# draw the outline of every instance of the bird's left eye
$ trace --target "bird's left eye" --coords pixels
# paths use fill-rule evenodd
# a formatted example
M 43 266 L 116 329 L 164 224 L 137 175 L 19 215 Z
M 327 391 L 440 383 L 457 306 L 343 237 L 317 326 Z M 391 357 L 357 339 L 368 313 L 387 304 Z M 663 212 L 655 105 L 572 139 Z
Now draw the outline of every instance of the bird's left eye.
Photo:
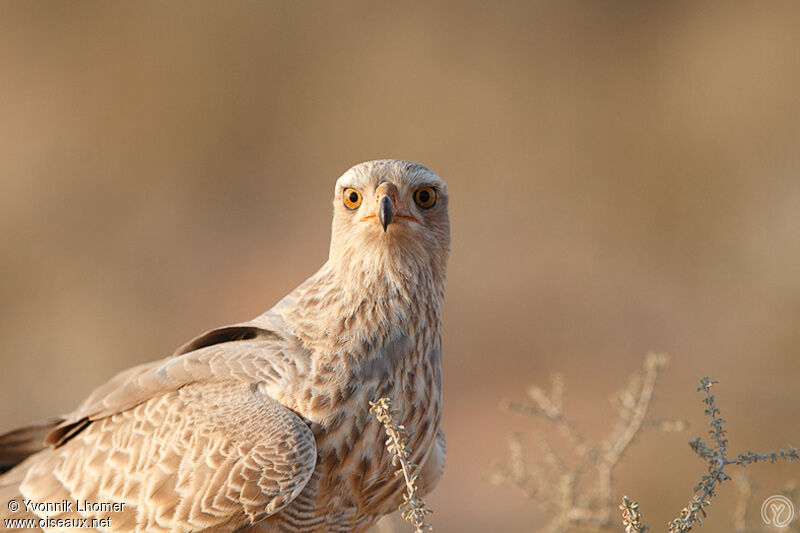
M 355 189 L 351 188 L 346 188 L 343 193 L 343 200 L 346 207 L 350 209 L 354 209 L 358 208 L 362 201 L 362 196 L 360 192 Z
M 414 201 L 420 208 L 424 209 L 428 209 L 434 206 L 437 199 L 436 194 L 436 190 L 431 187 L 423 187 L 416 190 L 414 194 Z

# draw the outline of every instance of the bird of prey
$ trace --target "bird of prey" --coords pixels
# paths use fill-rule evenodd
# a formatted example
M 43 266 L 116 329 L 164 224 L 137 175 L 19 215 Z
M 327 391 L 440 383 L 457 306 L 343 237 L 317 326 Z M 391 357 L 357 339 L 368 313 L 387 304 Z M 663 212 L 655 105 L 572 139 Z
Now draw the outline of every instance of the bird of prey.
M 77 409 L 57 419 L 0 436 L 0 463 L 7 471 L 0 476 L 0 519 L 36 519 L 38 528 L 55 531 L 77 525 L 111 531 L 204 531 L 325 532 L 364 531 L 403 502 L 403 478 L 395 475 L 382 427 L 369 414 L 369 401 L 386 396 L 401 410 L 414 464 L 418 465 L 420 495 L 432 490 L 444 469 L 445 443 L 441 428 L 441 312 L 450 242 L 446 183 L 425 166 L 408 161 L 382 160 L 358 164 L 336 181 L 329 260 L 313 275 L 257 319 L 208 331 L 177 350 L 172 356 L 123 371 L 92 392 Z M 11 499 L 20 509 L 11 511 Z

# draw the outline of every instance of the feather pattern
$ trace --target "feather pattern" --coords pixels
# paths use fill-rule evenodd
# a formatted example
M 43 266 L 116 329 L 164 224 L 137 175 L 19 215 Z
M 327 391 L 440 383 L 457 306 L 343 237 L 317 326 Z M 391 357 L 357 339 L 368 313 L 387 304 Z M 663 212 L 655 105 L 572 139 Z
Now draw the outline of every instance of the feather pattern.
M 444 468 L 445 446 L 441 427 L 441 313 L 449 240 L 446 187 L 439 177 L 420 164 L 385 159 L 355 166 L 336 182 L 330 258 L 320 270 L 271 309 L 251 321 L 215 329 L 187 343 L 170 357 L 123 371 L 90 394 L 77 409 L 39 429 L 21 430 L 0 438 L 0 459 L 19 464 L 0 477 L 0 498 L 38 502 L 77 501 L 123 505 L 100 530 L 119 531 L 263 531 L 282 532 L 363 531 L 402 502 L 403 481 L 395 476 L 380 428 L 368 412 L 369 401 L 386 395 L 401 407 L 423 493 L 433 489 Z M 0 517 L 66 519 L 97 518 L 92 512 L 78 509 L 1 511 Z M 433 207 L 415 205 L 414 194 L 421 187 L 430 187 L 436 196 Z M 387 225 L 378 224 L 377 206 L 394 209 Z M 360 203 L 342 201 L 345 192 L 357 189 Z M 13 443 L 18 455 L 3 457 L 3 442 Z

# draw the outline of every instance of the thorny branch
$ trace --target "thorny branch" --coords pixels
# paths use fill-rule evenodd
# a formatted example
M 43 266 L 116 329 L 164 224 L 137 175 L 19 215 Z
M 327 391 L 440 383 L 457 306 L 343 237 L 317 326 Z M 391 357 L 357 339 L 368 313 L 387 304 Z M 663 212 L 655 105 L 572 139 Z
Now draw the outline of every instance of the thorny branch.
M 709 416 L 710 434 L 713 445 L 706 444 L 699 436 L 688 443 L 694 452 L 708 463 L 708 474 L 703 475 L 698 485 L 693 489 L 694 493 L 688 505 L 681 511 L 679 516 L 668 523 L 668 533 L 684 533 L 690 531 L 695 523 L 702 524 L 702 518 L 706 517 L 705 507 L 710 506 L 710 499 L 716 495 L 718 487 L 722 482 L 732 478 L 724 471 L 728 465 L 738 465 L 742 466 L 767 461 L 774 463 L 780 460 L 791 462 L 800 459 L 797 448 L 789 445 L 787 450 L 772 451 L 765 453 L 749 451 L 739 454 L 734 458 L 729 458 L 727 453 L 729 444 L 725 427 L 727 421 L 721 417 L 721 411 L 716 405 L 714 396 L 711 392 L 712 386 L 719 382 L 703 377 L 698 392 L 703 392 L 704 396 L 703 401 L 706 405 L 705 414 Z M 635 518 L 631 518 L 631 509 L 638 509 L 638 503 L 625 497 L 620 508 L 623 512 L 623 521 L 626 527 L 626 533 L 646 531 L 648 527 L 642 523 L 641 514 L 637 514 Z
M 614 395 L 613 402 L 618 411 L 618 421 L 607 440 L 594 444 L 585 439 L 565 416 L 562 402 L 564 383 L 560 376 L 554 377 L 550 395 L 537 387 L 529 388 L 527 402 L 508 402 L 507 407 L 513 411 L 547 420 L 555 424 L 577 458 L 576 464 L 571 468 L 554 447 L 538 433 L 533 435 L 542 459 L 538 462 L 527 462 L 519 435 L 512 436 L 510 444 L 510 464 L 497 468 L 491 475 L 490 482 L 519 489 L 529 498 L 542 505 L 553 516 L 541 531 L 545 533 L 563 532 L 569 529 L 619 530 L 613 512 L 611 480 L 613 470 L 637 434 L 650 427 L 665 431 L 678 431 L 687 427 L 683 421 L 653 421 L 646 418 L 659 370 L 666 365 L 666 357 L 662 355 L 648 355 L 642 373 L 633 376 L 628 386 Z M 735 455 L 730 454 L 726 423 L 710 391 L 715 381 L 703 377 L 698 391 L 702 392 L 710 427 L 710 445 L 698 437 L 688 442 L 692 450 L 708 464 L 708 472 L 694 489 L 691 499 L 676 518 L 668 523 L 668 533 L 687 533 L 706 516 L 706 509 L 723 481 L 730 479 L 725 469 L 731 465 L 744 466 L 760 462 L 798 461 L 798 450 L 791 445 L 785 450 L 762 453 L 749 451 Z M 620 505 L 625 533 L 643 533 L 647 531 L 638 502 L 625 497 Z M 746 509 L 755 488 L 740 482 L 739 502 L 733 516 L 737 533 L 764 530 L 746 529 Z

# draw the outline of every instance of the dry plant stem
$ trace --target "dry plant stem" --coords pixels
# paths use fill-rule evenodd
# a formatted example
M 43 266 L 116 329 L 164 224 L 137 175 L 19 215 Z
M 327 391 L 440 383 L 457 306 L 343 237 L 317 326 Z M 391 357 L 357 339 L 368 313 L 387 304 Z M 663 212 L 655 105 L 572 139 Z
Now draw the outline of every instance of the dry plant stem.
M 434 528 L 425 519 L 426 515 L 432 512 L 418 495 L 416 483 L 418 476 L 412 472 L 418 467 L 410 461 L 411 450 L 408 446 L 404 427 L 395 421 L 395 416 L 399 417 L 399 411 L 392 409 L 390 398 L 383 397 L 370 403 L 370 411 L 383 426 L 387 436 L 385 444 L 387 449 L 392 455 L 392 462 L 393 466 L 401 465 L 394 475 L 403 475 L 407 491 L 404 497 L 404 502 L 400 507 L 402 518 L 413 525 L 416 533 L 421 533 Z
M 631 414 L 630 420 L 626 423 L 619 425 L 617 438 L 613 440 L 610 444 L 605 462 L 608 464 L 615 464 L 641 428 L 650 403 L 658 374 L 658 370 L 664 366 L 665 360 L 655 360 L 651 358 L 647 360 L 646 369 L 646 373 L 641 388 L 638 400 Z
M 774 463 L 781 459 L 790 462 L 800 459 L 797 449 L 790 445 L 787 450 L 771 451 L 764 454 L 750 451 L 738 455 L 736 459 L 730 459 L 727 455 L 728 445 L 727 432 L 724 427 L 727 421 L 721 417 L 721 410 L 716 407 L 715 398 L 711 391 L 712 386 L 718 382 L 704 376 L 698 391 L 704 393 L 703 401 L 706 405 L 705 414 L 709 416 L 710 434 L 714 446 L 710 446 L 698 437 L 688 443 L 694 452 L 708 462 L 708 473 L 701 478 L 688 505 L 683 509 L 678 517 L 668 523 L 669 533 L 684 533 L 690 531 L 695 523 L 702 524 L 702 518 L 706 516 L 705 508 L 710 504 L 710 499 L 716 495 L 718 486 L 730 477 L 724 470 L 729 465 L 744 466 L 761 461 L 768 461 Z M 647 526 L 642 523 L 641 516 L 638 512 L 638 503 L 625 497 L 620 508 L 623 512 L 623 521 L 627 533 L 647 530 Z M 635 516 L 631 513 L 634 508 L 636 511 Z
M 799 533 L 795 524 L 800 523 L 800 517 L 796 517 L 791 523 L 776 529 L 774 524 L 766 524 L 761 520 L 755 518 L 750 523 L 749 510 L 754 504 L 763 505 L 763 498 L 755 498 L 758 488 L 749 473 L 741 471 L 731 476 L 738 489 L 738 496 L 733 515 L 733 533 L 740 533 L 795 533 Z M 792 502 L 797 502 L 797 483 L 791 479 L 777 494 L 782 495 Z
M 564 385 L 560 377 L 554 377 L 550 396 L 537 386 L 528 389 L 529 402 L 508 402 L 507 407 L 515 411 L 552 422 L 570 446 L 574 460 L 570 462 L 563 455 L 565 446 L 554 446 L 539 433 L 533 435 L 538 449 L 537 462 L 527 462 L 519 435 L 513 435 L 510 444 L 510 464 L 496 469 L 490 479 L 494 483 L 519 489 L 529 498 L 542 505 L 553 516 L 541 531 L 548 533 L 561 533 L 569 529 L 618 530 L 613 518 L 612 477 L 613 470 L 637 435 L 649 427 L 665 431 L 683 430 L 687 424 L 681 421 L 646 419 L 659 371 L 666 363 L 666 356 L 648 355 L 643 373 L 634 375 L 629 384 L 613 398 L 618 411 L 618 420 L 611 434 L 605 441 L 595 444 L 584 438 L 565 416 L 562 401 Z M 719 484 L 730 478 L 724 469 L 730 465 L 746 465 L 759 462 L 796 461 L 799 451 L 790 445 L 787 450 L 759 453 L 750 451 L 729 458 L 729 445 L 724 420 L 711 392 L 714 381 L 704 377 L 698 390 L 704 393 L 705 412 L 709 417 L 711 446 L 697 437 L 689 443 L 694 452 L 708 463 L 708 472 L 695 488 L 690 502 L 668 526 L 669 533 L 685 533 L 701 522 L 711 498 L 715 496 Z M 624 497 L 621 506 L 625 533 L 643 533 L 649 529 L 644 522 L 637 502 Z M 746 502 L 737 506 L 733 517 L 737 533 L 746 533 Z M 744 494 L 746 500 L 752 492 L 749 488 Z M 591 478 L 583 479 L 586 473 L 593 474 Z
M 745 533 L 747 521 L 747 507 L 753 495 L 754 485 L 752 481 L 749 477 L 740 474 L 733 478 L 739 489 L 739 496 L 733 517 L 734 529 L 734 533 Z
M 593 530 L 612 529 L 614 525 L 613 511 L 612 480 L 613 470 L 638 433 L 644 430 L 646 417 L 659 371 L 666 363 L 666 356 L 651 354 L 646 358 L 643 375 L 636 375 L 625 389 L 618 392 L 613 401 L 618 411 L 619 420 L 608 438 L 598 444 L 588 441 L 566 417 L 563 408 L 564 383 L 560 376 L 554 376 L 550 395 L 538 387 L 529 387 L 528 392 L 529 402 L 508 402 L 508 408 L 526 415 L 543 418 L 555 424 L 558 431 L 570 445 L 569 451 L 575 458 L 570 464 L 554 446 L 539 433 L 533 435 L 541 460 L 537 463 L 526 462 L 519 436 L 512 436 L 510 447 L 511 460 L 509 465 L 494 472 L 491 479 L 495 483 L 515 487 L 554 515 L 542 531 L 560 533 L 570 528 L 581 528 Z M 649 424 L 659 430 L 670 431 L 682 429 L 685 424 L 681 422 L 668 421 Z

